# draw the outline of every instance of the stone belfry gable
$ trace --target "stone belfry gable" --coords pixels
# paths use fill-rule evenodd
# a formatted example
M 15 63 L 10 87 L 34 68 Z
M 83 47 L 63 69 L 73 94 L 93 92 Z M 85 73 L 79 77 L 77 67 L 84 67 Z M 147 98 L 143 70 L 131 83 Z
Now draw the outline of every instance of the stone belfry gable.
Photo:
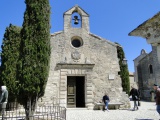
M 80 24 L 82 24 L 81 29 L 83 29 L 87 31 L 88 33 L 89 31 L 89 14 L 88 14 L 81 8 L 77 5 L 73 7 L 64 13 L 63 18 L 64 16 L 64 31 L 66 31 L 72 28 L 71 25 L 72 18 L 72 14 L 76 12 L 80 15 L 81 18 L 80 19 L 82 23 Z
M 65 12 L 64 15 L 70 15 L 74 12 L 77 12 L 83 16 L 89 17 L 89 14 L 85 12 L 82 8 L 77 5 L 75 5 L 75 6 Z

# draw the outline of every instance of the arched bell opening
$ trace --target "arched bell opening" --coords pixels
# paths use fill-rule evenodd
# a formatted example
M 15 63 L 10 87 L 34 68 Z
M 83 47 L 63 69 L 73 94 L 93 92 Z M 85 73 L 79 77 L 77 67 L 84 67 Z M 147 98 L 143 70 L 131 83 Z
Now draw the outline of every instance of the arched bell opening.
M 71 15 L 72 19 L 71 22 L 71 26 L 75 28 L 81 28 L 82 26 L 82 22 L 81 15 L 77 12 L 73 12 L 72 17 Z

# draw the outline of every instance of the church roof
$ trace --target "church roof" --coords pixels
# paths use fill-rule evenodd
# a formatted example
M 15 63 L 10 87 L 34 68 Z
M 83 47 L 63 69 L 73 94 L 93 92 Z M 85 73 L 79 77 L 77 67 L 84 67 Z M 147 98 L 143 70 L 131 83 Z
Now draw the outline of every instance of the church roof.
M 127 35 L 132 36 L 139 36 L 144 38 L 148 38 L 150 34 L 148 33 L 150 33 L 150 29 L 154 29 L 155 30 L 160 29 L 160 12 L 159 12 L 151 18 L 147 20 L 141 24 Z
M 115 46 L 123 47 L 121 45 L 117 44 L 106 39 L 96 35 L 92 33 L 89 33 L 89 35 L 92 35 L 90 36 L 97 38 L 95 39 L 103 40 L 109 44 Z

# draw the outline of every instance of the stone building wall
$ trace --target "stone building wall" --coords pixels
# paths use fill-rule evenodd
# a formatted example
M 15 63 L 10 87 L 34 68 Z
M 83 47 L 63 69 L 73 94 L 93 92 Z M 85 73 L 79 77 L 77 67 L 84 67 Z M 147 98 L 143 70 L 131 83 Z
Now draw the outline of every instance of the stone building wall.
M 153 89 L 153 84 L 157 84 L 160 85 L 160 77 L 159 73 L 160 67 L 159 63 L 158 63 L 156 46 L 154 46 L 153 45 L 152 50 L 149 54 L 141 54 L 140 56 L 136 57 L 140 59 L 135 59 L 134 62 L 136 66 L 136 68 L 135 66 L 137 72 L 134 74 L 136 74 L 138 83 L 139 89 L 140 90 L 142 99 L 146 100 L 150 100 L 151 99 L 151 95 L 150 93 Z M 152 73 L 150 69 L 150 68 L 150 64 L 152 67 Z
M 149 54 L 139 62 L 138 69 L 138 77 L 139 89 L 141 94 L 141 98 L 144 99 L 149 99 L 150 97 L 150 90 L 153 84 L 153 74 L 150 74 L 149 67 L 150 63 L 152 66 L 153 61 L 152 57 L 152 53 Z
M 153 62 L 154 63 L 153 66 L 153 70 L 155 81 L 154 83 L 158 84 L 160 87 L 160 73 L 159 75 L 160 71 L 160 62 L 158 61 L 158 57 L 157 48 L 159 47 L 155 46 L 152 46 L 152 50 Z
M 134 72 L 129 72 L 129 76 L 130 84 L 130 89 L 131 91 L 131 86 L 135 87 L 133 88 L 138 88 L 138 84 L 135 80 L 135 79 L 134 75 L 135 76 Z

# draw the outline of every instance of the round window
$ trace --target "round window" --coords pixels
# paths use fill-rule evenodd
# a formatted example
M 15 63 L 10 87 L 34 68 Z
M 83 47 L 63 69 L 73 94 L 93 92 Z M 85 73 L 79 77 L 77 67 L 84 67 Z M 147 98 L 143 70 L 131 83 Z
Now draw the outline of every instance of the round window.
M 77 48 L 82 46 L 83 43 L 81 39 L 77 38 L 73 38 L 75 39 L 72 39 L 71 44 L 75 47 Z
M 76 39 L 75 39 L 73 40 L 72 41 L 72 45 L 75 47 L 80 47 L 81 45 L 81 44 L 80 40 Z

